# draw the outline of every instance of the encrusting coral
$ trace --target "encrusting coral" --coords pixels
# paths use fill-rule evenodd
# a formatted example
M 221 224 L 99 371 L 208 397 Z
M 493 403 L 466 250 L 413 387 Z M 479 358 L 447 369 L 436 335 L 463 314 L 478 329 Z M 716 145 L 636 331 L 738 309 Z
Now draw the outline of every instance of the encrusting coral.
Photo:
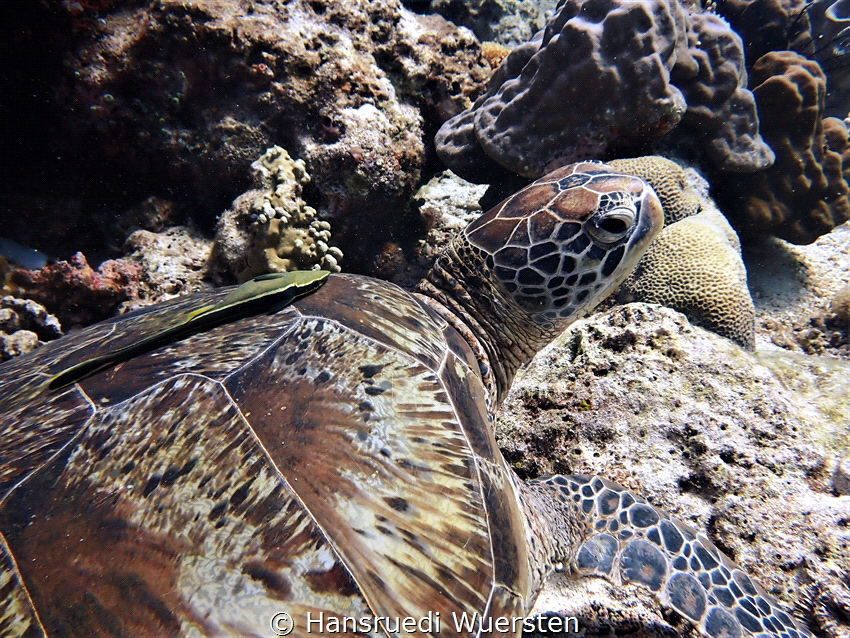
M 841 93 L 841 86 L 827 88 L 827 77 L 819 63 L 796 52 L 770 49 L 794 47 L 816 57 L 812 47 L 834 48 L 850 37 L 850 30 L 837 37 L 839 42 L 815 43 L 808 6 L 797 0 L 776 0 L 759 4 L 745 0 L 730 0 L 703 12 L 693 4 L 662 0 L 636 3 L 623 0 L 566 0 L 541 33 L 514 50 L 492 76 L 486 93 L 466 110 L 444 123 L 436 137 L 437 151 L 446 165 L 464 178 L 481 182 L 503 181 L 508 172 L 531 179 L 570 161 L 642 154 L 651 149 L 698 164 L 710 179 L 718 204 L 738 232 L 749 237 L 774 235 L 795 243 L 808 243 L 850 218 L 848 179 L 850 168 L 846 129 L 839 120 L 824 119 L 826 95 Z M 741 35 L 715 10 L 746 30 L 746 47 Z M 744 50 L 762 56 L 753 63 Z
M 677 2 L 622 3 L 609 10 L 593 0 L 584 2 L 565 2 L 543 32 L 510 54 L 491 79 L 488 91 L 468 110 L 445 123 L 435 138 L 439 155 L 448 166 L 463 177 L 474 181 L 477 176 L 466 169 L 467 155 L 477 153 L 476 145 L 502 166 L 531 179 L 544 174 L 550 164 L 602 157 L 607 149 L 664 134 L 680 120 L 687 106 L 680 91 L 669 83 L 674 63 L 688 57 L 684 14 Z M 642 38 L 623 38 L 623 33 L 641 31 Z
M 101 263 L 97 270 L 92 269 L 83 253 L 77 252 L 68 260 L 54 263 L 37 270 L 18 269 L 11 273 L 7 287 L 14 296 L 32 299 L 45 306 L 67 328 L 79 325 L 87 325 L 113 315 L 122 303 L 138 298 L 139 266 L 125 259 L 108 260 Z
M 286 150 L 276 146 L 269 149 L 251 165 L 256 186 L 236 199 L 231 209 L 227 210 L 219 219 L 213 253 L 214 269 L 218 278 L 224 280 L 235 277 L 240 282 L 260 274 L 295 270 L 324 269 L 339 273 L 342 251 L 329 244 L 331 235 L 329 222 L 318 219 L 316 210 L 305 203 L 301 197 L 303 186 L 310 181 L 303 160 L 292 160 Z

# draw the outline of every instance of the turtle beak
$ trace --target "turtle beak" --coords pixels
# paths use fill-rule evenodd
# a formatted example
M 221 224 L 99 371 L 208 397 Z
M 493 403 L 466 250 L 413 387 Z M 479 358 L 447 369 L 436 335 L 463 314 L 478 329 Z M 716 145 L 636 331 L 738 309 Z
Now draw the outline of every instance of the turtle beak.
M 647 183 L 640 204 L 640 214 L 630 241 L 629 253 L 635 257 L 635 263 L 640 259 L 646 249 L 662 229 L 664 222 L 664 213 L 662 205 L 658 197 Z

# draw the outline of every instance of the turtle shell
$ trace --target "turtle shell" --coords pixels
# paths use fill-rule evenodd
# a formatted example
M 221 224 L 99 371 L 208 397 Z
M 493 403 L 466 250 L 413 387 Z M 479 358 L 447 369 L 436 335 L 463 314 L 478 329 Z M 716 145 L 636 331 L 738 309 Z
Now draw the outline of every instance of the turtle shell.
M 194 308 L 218 302 L 227 292 L 200 294 L 92 326 L 4 365 L 0 449 L 0 520 L 3 600 L 0 627 L 14 634 L 267 634 L 276 614 L 289 613 L 298 636 L 306 633 L 308 617 L 326 623 L 337 617 L 442 618 L 441 633 L 453 634 L 452 613 L 475 612 L 497 616 L 521 616 L 531 591 L 525 528 L 513 477 L 497 449 L 476 361 L 466 342 L 433 311 L 397 286 L 363 277 L 335 275 L 317 292 L 276 313 L 243 318 L 140 355 L 54 392 L 45 387 L 52 374 L 159 330 Z

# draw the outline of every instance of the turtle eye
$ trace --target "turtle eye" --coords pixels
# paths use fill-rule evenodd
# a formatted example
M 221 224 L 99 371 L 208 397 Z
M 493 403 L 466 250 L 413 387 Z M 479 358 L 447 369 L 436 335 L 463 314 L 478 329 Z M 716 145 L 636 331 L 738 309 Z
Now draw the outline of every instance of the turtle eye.
M 623 239 L 631 230 L 635 221 L 635 211 L 628 208 L 616 208 L 611 210 L 601 213 L 593 218 L 588 226 L 588 231 L 591 236 L 599 242 L 609 244 Z

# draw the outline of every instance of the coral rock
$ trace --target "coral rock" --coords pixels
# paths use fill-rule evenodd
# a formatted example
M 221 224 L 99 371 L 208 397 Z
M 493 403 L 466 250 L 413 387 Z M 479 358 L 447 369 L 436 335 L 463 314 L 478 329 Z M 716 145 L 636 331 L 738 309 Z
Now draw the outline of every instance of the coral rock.
M 40 344 L 37 334 L 28 330 L 18 330 L 12 334 L 8 334 L 4 331 L 0 330 L 0 361 L 4 361 L 12 358 L 32 351 L 37 348 Z
M 124 304 L 121 310 L 130 310 L 143 305 L 147 305 L 171 299 L 181 295 L 200 291 L 210 286 L 205 281 L 209 275 L 209 260 L 212 247 L 212 241 L 203 237 L 195 230 L 181 226 L 176 226 L 159 233 L 144 230 L 138 230 L 128 237 L 124 247 L 130 253 L 127 259 L 139 265 L 139 289 L 138 298 Z
M 345 219 L 364 217 L 369 225 L 387 236 L 392 230 L 382 217 L 397 218 L 416 187 L 425 156 L 424 130 L 461 111 L 480 91 L 491 69 L 479 59 L 480 46 L 471 33 L 437 16 L 416 16 L 395 0 L 254 2 L 250 0 L 165 0 L 153 3 L 113 3 L 74 35 L 44 90 L 63 109 L 61 131 L 54 135 L 66 148 L 63 159 L 82 155 L 85 162 L 65 161 L 60 179 L 82 184 L 92 194 L 140 202 L 152 194 L 173 199 L 178 211 L 188 208 L 201 228 L 250 185 L 246 174 L 251 162 L 274 144 L 283 144 L 307 162 L 318 194 L 316 205 Z
M 126 260 L 109 260 L 102 263 L 96 272 L 90 267 L 84 255 L 78 252 L 68 261 L 61 261 L 33 271 L 21 270 L 13 271 L 10 283 L 18 289 L 18 295 L 32 299 L 42 304 L 52 313 L 56 315 L 63 326 L 87 325 L 112 316 L 122 302 L 137 298 L 139 266 Z
M 635 271 L 623 285 L 623 296 L 628 299 L 661 304 L 684 313 L 693 322 L 730 339 L 747 349 L 753 349 L 755 342 L 754 322 L 755 316 L 754 305 L 747 286 L 746 269 L 742 260 L 737 236 L 722 214 L 707 201 L 701 212 L 664 228 L 647 250 Z
M 44 342 L 57 338 L 62 335 L 62 330 L 57 318 L 49 313 L 41 304 L 29 299 L 21 299 L 10 296 L 0 297 L 0 362 L 33 350 Z
M 502 45 L 515 46 L 528 40 L 537 31 L 545 27 L 546 19 L 554 12 L 557 2 L 552 0 L 431 0 L 429 10 L 437 12 L 453 22 L 467 27 L 472 30 L 481 41 L 494 40 Z
M 279 147 L 273 147 L 251 165 L 256 186 L 236 199 L 232 208 L 225 212 L 219 220 L 212 258 L 215 263 L 216 277 L 220 280 L 235 279 L 243 281 L 260 274 L 296 270 L 323 269 L 339 272 L 342 252 L 330 244 L 331 234 L 329 222 L 318 219 L 316 210 L 306 204 L 301 197 L 303 186 L 310 181 L 303 160 L 292 160 L 287 152 Z

